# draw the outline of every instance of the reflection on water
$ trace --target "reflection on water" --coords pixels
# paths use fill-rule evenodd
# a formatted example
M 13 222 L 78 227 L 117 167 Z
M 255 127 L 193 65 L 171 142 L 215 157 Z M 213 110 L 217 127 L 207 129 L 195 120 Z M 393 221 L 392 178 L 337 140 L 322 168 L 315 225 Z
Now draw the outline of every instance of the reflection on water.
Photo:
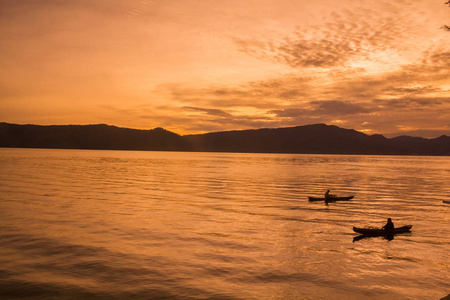
M 438 157 L 296 155 L 59 150 L 19 149 L 0 149 L 0 298 L 52 298 L 159 299 L 163 298 L 266 299 L 324 298 L 329 299 L 440 299 L 450 292 L 449 274 L 450 206 L 442 202 L 450 198 L 450 157 Z M 391 241 L 378 237 L 352 241 L 358 235 L 351 230 L 353 226 L 383 226 L 389 216 L 397 226 L 413 224 L 412 232 L 395 236 Z M 322 196 L 327 188 L 337 195 L 355 195 L 354 200 L 332 203 L 308 202 L 308 196 Z
M 394 235 L 375 236 L 366 235 L 361 234 L 353 238 L 353 242 L 356 242 L 365 239 L 377 238 L 381 238 L 385 240 L 390 241 L 394 239 Z

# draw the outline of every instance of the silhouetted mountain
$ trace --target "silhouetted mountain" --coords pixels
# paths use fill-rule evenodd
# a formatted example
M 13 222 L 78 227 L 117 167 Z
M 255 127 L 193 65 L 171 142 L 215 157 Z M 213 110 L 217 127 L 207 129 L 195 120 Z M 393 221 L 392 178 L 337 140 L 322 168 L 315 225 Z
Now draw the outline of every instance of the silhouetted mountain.
M 450 155 L 450 137 L 444 135 L 433 139 L 429 139 L 418 137 L 403 136 L 397 137 L 390 139 L 391 143 L 396 145 L 397 147 L 406 150 L 407 154 L 424 155 Z
M 330 126 L 323 124 L 310 125 L 286 128 L 232 131 L 202 134 L 203 135 L 190 135 L 184 137 L 193 145 L 193 149 L 200 151 L 243 152 L 284 153 L 294 153 L 337 154 L 403 154 L 404 151 L 391 143 L 388 139 L 380 135 L 369 136 L 363 133 L 353 130 L 343 129 L 336 126 Z
M 63 125 L 49 126 L 27 125 L 20 125 L 0 123 L 0 147 L 36 148 L 86 149 L 134 150 L 188 150 L 185 140 L 179 135 L 160 128 L 156 128 L 152 130 L 141 130 L 122 128 L 102 124 L 96 125 Z
M 389 139 L 381 135 L 367 135 L 357 131 L 321 124 L 284 128 L 231 131 L 182 136 L 160 128 L 149 130 L 137 130 L 105 125 L 76 125 L 54 126 L 20 125 L 0 123 L 0 147 L 39 148 L 101 149 L 122 150 L 150 150 L 173 151 L 229 152 L 268 153 L 338 154 L 378 154 L 407 155 L 450 155 L 450 137 L 444 136 L 433 139 L 403 136 Z
M 231 131 L 184 136 L 190 143 L 195 151 L 246 152 L 277 153 L 352 154 L 377 154 L 406 155 L 450 155 L 450 137 L 444 136 L 434 139 L 430 139 L 411 137 L 403 137 L 388 139 L 381 135 L 369 135 L 356 131 L 323 124 L 310 125 L 286 128 Z

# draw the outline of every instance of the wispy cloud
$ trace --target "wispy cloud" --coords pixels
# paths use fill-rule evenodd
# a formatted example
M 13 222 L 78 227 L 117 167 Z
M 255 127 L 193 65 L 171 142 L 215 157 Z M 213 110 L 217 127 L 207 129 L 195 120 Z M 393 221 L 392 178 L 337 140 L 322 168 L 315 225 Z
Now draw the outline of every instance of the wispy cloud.
M 236 44 L 241 51 L 264 60 L 287 64 L 293 68 L 323 68 L 342 67 L 358 60 L 370 59 L 371 61 L 388 59 L 389 57 L 378 56 L 379 52 L 385 54 L 389 52 L 394 53 L 406 50 L 407 35 L 414 31 L 414 24 L 407 15 L 387 15 L 380 12 L 367 9 L 359 9 L 355 11 L 334 12 L 321 26 L 317 26 L 305 28 L 299 27 L 297 31 L 290 35 L 284 35 L 275 40 L 265 40 L 235 39 Z
M 289 118 L 303 117 L 307 115 L 319 117 L 326 116 L 340 117 L 371 112 L 371 110 L 359 104 L 336 100 L 329 100 L 327 101 L 313 101 L 308 103 L 307 106 L 309 108 L 288 108 L 280 110 L 273 110 L 268 112 L 271 113 L 276 114 L 277 117 L 291 117 Z
M 205 113 L 208 115 L 219 117 L 223 117 L 228 118 L 233 116 L 231 114 L 219 109 L 208 109 L 196 107 L 184 106 L 186 107 L 182 107 L 187 110 L 200 112 Z

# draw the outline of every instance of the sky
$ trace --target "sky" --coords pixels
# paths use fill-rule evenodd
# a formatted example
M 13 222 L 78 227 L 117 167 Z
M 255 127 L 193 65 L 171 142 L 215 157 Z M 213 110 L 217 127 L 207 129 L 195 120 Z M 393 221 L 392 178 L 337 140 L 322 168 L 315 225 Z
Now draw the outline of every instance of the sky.
M 403 134 L 431 138 L 450 133 L 450 32 L 440 29 L 444 25 L 450 25 L 450 7 L 442 0 L 405 0 L 387 1 L 349 0 L 98 0 L 0 0 L 0 122 L 47 125 L 84 124 L 104 124 L 141 129 L 161 127 L 179 134 L 186 134 L 247 129 L 288 127 L 321 123 L 389 137 Z

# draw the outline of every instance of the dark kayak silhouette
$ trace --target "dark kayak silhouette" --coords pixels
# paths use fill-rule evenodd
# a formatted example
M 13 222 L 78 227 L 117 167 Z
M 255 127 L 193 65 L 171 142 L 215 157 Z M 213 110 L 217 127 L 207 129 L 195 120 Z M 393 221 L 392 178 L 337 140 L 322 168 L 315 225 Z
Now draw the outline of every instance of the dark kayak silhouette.
M 378 228 L 363 228 L 353 227 L 353 231 L 354 231 L 363 235 L 368 236 L 390 236 L 396 234 L 408 232 L 410 231 L 413 225 L 408 225 L 404 226 L 395 228 L 392 232 L 391 230 L 388 231 L 384 229 Z
M 328 202 L 345 201 L 350 200 L 354 198 L 354 196 L 339 197 L 335 196 L 332 196 L 328 198 Z M 321 201 L 325 201 L 325 197 L 308 197 L 309 201 L 310 202 Z

